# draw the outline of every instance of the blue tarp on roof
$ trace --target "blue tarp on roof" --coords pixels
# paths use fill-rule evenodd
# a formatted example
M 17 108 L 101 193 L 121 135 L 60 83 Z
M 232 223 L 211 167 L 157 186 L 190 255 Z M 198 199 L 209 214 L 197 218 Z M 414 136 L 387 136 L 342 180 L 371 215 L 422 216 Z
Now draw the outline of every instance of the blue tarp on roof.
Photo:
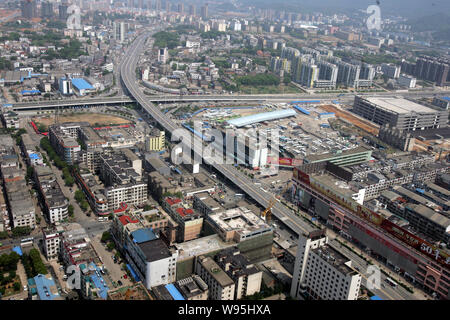
M 140 280 L 140 278 L 139 277 L 131 266 L 130 264 L 126 264 L 127 268 L 130 272 L 132 276 L 135 280 L 135 281 L 139 282 Z
M 236 127 L 240 127 L 260 122 L 279 119 L 293 116 L 297 115 L 295 111 L 291 109 L 285 109 L 281 110 L 277 110 L 277 111 L 261 113 L 230 120 L 227 120 L 228 124 L 233 125 Z
M 90 265 L 91 269 L 94 269 L 96 272 L 96 274 L 92 274 L 90 277 L 98 290 L 98 293 L 100 297 L 106 300 L 107 296 L 107 293 L 109 289 L 106 284 L 106 282 L 105 282 L 100 274 L 100 268 L 97 266 L 92 262 Z
M 40 159 L 40 156 L 38 154 L 34 153 L 30 153 L 29 156 L 30 159 L 35 160 Z
M 450 97 L 449 96 L 445 96 L 441 98 L 448 101 L 450 101 Z
M 58 297 L 59 297 L 59 294 L 54 294 L 51 292 L 50 288 L 55 286 L 55 283 L 53 279 L 50 280 L 43 275 L 42 274 L 38 274 L 34 279 L 36 286 L 37 291 L 40 300 L 53 300 Z
M 375 295 L 371 297 L 370 300 L 384 300 L 382 299 L 378 296 Z
M 319 113 L 319 115 L 335 115 L 335 113 L 333 112 L 322 112 L 324 113 Z
M 40 92 L 40 90 L 22 90 L 21 93 L 22 95 L 27 94 L 39 94 Z
M 165 287 L 171 295 L 172 296 L 174 300 L 185 300 L 183 296 L 181 294 L 176 288 L 173 284 L 169 284 L 165 286 Z
M 19 256 L 23 256 L 21 255 L 23 254 L 21 249 L 20 246 L 17 246 L 13 248 L 12 251 L 16 252 Z
M 142 228 L 144 229 L 140 229 L 133 232 L 131 234 L 135 243 L 140 243 L 156 239 L 157 238 L 155 234 L 151 228 Z
M 72 78 L 72 85 L 78 89 L 78 90 L 89 89 L 94 89 L 92 85 L 87 82 L 87 81 L 82 78 Z

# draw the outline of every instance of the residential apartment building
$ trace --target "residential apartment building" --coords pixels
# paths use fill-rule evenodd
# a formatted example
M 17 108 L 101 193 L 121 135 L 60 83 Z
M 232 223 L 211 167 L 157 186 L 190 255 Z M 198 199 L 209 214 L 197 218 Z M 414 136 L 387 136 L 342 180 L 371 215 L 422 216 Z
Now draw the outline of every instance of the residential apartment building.
M 196 258 L 195 265 L 195 273 L 201 277 L 205 282 L 208 286 L 209 290 L 209 300 L 234 300 L 235 288 L 235 284 L 233 280 L 228 276 L 226 272 L 222 270 L 213 258 L 201 255 Z
M 183 242 L 199 238 L 202 229 L 203 223 L 203 218 L 201 214 L 192 208 L 191 208 L 179 198 L 171 197 L 167 197 L 163 200 L 162 205 L 166 211 L 178 225 L 177 236 L 177 242 Z
M 314 299 L 325 300 L 357 300 L 359 293 L 362 278 L 360 274 L 351 267 L 352 261 L 333 248 L 328 243 L 328 238 L 323 230 L 312 232 L 306 236 L 300 236 L 294 269 L 291 291 L 291 296 L 297 298 L 304 294 Z

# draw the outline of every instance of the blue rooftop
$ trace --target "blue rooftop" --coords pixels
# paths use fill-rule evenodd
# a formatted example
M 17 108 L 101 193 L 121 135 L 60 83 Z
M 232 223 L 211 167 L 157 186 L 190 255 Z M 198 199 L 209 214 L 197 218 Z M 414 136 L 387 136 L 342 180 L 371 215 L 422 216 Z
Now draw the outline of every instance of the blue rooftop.
M 142 228 L 144 229 L 140 229 L 133 232 L 131 234 L 135 243 L 140 243 L 148 241 L 157 239 L 157 238 L 155 234 L 151 228 Z
M 90 277 L 96 288 L 99 288 L 98 293 L 100 297 L 106 300 L 107 296 L 107 293 L 109 289 L 105 282 L 100 274 L 100 269 L 99 267 L 94 264 L 96 263 L 91 262 L 90 267 L 91 270 L 95 270 L 96 272 L 90 276 Z
M 449 96 L 445 96 L 440 99 L 443 99 L 449 101 L 450 101 L 450 97 Z
M 310 112 L 307 110 L 297 105 L 294 105 L 294 108 L 303 113 L 307 115 L 310 115 Z
M 175 300 L 185 300 L 184 298 L 181 294 L 176 288 L 173 284 L 169 284 L 165 286 L 165 287 L 173 298 Z
M 230 120 L 228 120 L 227 123 L 236 127 L 240 127 L 248 125 L 255 123 L 271 120 L 275 120 L 297 115 L 295 111 L 291 109 L 286 109 L 282 110 L 279 110 L 271 112 L 261 113 Z
M 49 279 L 43 275 L 41 274 L 40 274 L 33 278 L 36 285 L 37 293 L 39 297 L 40 300 L 53 300 L 58 297 L 59 297 L 59 294 L 53 294 L 50 289 L 51 287 L 55 287 L 55 283 L 53 279 Z
M 94 89 L 92 85 L 82 78 L 72 78 L 72 85 L 78 89 L 78 90 L 89 89 Z
M 375 295 L 371 297 L 370 300 L 384 300 L 382 299 L 378 296 Z
M 35 160 L 40 159 L 40 156 L 38 154 L 34 153 L 30 153 L 29 156 L 30 159 Z

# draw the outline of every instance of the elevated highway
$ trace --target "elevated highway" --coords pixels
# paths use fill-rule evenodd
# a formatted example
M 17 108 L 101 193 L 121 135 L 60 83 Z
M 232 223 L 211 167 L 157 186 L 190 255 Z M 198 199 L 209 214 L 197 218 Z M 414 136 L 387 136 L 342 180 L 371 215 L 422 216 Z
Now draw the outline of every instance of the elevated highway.
M 167 132 L 171 135 L 176 129 L 180 134 L 177 136 L 191 136 L 191 133 L 185 129 L 180 127 L 175 123 L 169 119 L 157 108 L 153 104 L 149 97 L 142 93 L 137 83 L 135 76 L 135 69 L 138 61 L 139 55 L 149 34 L 143 34 L 137 38 L 128 50 L 126 55 L 126 59 L 121 66 L 121 80 L 128 92 L 137 102 L 141 107 L 143 111 L 147 113 Z M 231 165 L 211 163 L 213 164 L 208 164 L 216 170 L 216 171 L 231 181 L 251 198 L 262 206 L 267 207 L 274 196 L 257 188 L 249 178 L 238 171 Z M 291 210 L 280 203 L 276 202 L 272 209 L 272 214 L 283 222 L 288 227 L 298 234 L 304 234 L 316 229 L 299 217 Z M 202 144 L 202 141 L 196 136 L 192 136 L 194 140 L 194 144 Z M 196 155 L 203 158 L 203 155 Z

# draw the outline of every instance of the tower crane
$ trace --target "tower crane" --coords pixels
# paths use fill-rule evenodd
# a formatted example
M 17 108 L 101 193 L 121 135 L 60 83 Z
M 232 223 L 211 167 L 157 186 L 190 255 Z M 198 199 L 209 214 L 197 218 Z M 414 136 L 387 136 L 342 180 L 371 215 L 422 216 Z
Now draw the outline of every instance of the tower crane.
M 289 182 L 288 182 L 281 192 L 277 195 L 274 196 L 269 203 L 269 204 L 266 208 L 261 214 L 261 217 L 268 223 L 271 221 L 272 209 L 276 202 L 277 200 L 278 202 L 282 194 L 285 193 L 289 186 Z

